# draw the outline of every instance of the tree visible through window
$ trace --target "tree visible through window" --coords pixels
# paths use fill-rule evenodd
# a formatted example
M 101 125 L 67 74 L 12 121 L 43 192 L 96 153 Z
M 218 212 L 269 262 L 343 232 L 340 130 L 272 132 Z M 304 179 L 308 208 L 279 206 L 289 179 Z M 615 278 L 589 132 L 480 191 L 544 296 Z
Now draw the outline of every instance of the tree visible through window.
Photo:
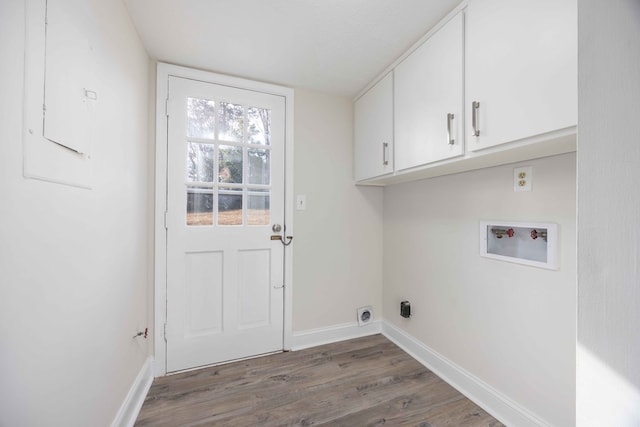
M 264 225 L 269 223 L 271 126 L 271 110 L 263 108 L 239 105 L 227 102 L 195 98 L 187 98 L 187 161 L 186 168 L 187 182 L 195 184 L 187 186 L 187 225 L 213 225 L 213 196 L 217 189 L 217 199 L 218 225 L 239 225 L 243 223 L 243 209 L 247 210 L 247 224 L 252 225 Z

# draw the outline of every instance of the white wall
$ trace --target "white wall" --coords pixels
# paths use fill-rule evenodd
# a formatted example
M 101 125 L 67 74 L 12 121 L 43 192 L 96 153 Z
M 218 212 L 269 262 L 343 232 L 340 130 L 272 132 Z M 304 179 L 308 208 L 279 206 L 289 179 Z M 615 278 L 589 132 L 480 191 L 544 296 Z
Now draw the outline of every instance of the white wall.
M 384 191 L 384 265 L 383 314 L 385 319 L 500 392 L 542 420 L 556 426 L 574 425 L 575 382 L 576 205 L 575 194 L 575 153 L 563 155 L 386 187 Z M 553 271 L 479 257 L 479 220 L 504 220 L 535 222 L 554 222 L 559 224 L 559 271 Z M 533 166 L 533 192 L 513 192 L 513 168 L 517 166 Z M 412 319 L 404 319 L 399 316 L 399 302 L 406 299 L 412 303 Z
M 0 6 L 0 160 L 0 426 L 103 426 L 111 423 L 149 352 L 146 342 L 131 338 L 135 332 L 147 324 L 148 279 L 147 262 L 148 210 L 147 190 L 148 178 L 148 59 L 120 1 L 92 0 L 91 5 L 99 21 L 95 31 L 98 77 L 103 84 L 93 147 L 94 189 L 89 191 L 40 181 L 24 179 L 22 175 L 22 96 L 23 76 L 24 0 L 2 0 Z
M 350 99 L 296 89 L 295 98 L 294 194 L 306 194 L 307 211 L 295 211 L 294 273 L 293 308 L 293 332 L 305 331 L 356 322 L 356 307 L 372 304 L 375 317 L 380 318 L 381 308 L 382 264 L 382 188 L 353 186 L 352 165 L 352 104 Z
M 578 181 L 578 339 L 577 362 L 577 420 L 579 426 L 640 426 L 640 190 L 640 142 L 638 126 L 640 115 L 640 2 L 636 0 L 619 0 L 604 2 L 593 0 L 579 0 L 579 98 Z

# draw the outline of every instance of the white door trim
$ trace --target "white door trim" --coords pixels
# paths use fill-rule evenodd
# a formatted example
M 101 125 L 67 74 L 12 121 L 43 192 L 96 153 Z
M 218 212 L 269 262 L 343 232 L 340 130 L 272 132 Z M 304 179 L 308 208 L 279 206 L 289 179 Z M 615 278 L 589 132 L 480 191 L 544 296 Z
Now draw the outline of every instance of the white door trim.
M 173 76 L 282 96 L 285 98 L 285 222 L 287 235 L 294 235 L 293 220 L 293 129 L 294 93 L 293 89 L 280 86 L 163 63 L 157 63 L 156 83 L 155 196 L 154 309 L 154 338 L 155 376 L 166 376 L 166 343 L 165 339 L 166 301 L 167 242 L 165 224 L 165 212 L 167 204 L 167 125 L 166 104 L 169 77 Z M 292 323 L 292 250 L 295 243 L 285 250 L 284 259 L 285 266 L 284 309 L 284 327 L 283 336 L 284 350 L 290 350 L 293 336 Z

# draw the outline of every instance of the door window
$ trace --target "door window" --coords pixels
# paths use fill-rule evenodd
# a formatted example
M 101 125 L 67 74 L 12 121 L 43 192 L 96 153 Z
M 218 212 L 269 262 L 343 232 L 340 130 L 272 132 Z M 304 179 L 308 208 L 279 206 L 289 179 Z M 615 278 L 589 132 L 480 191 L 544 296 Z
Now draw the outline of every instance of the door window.
M 186 222 L 188 226 L 216 226 L 266 225 L 270 224 L 271 170 L 270 160 L 271 154 L 271 110 L 255 106 L 235 104 L 218 100 L 195 98 L 187 99 L 186 172 L 187 211 Z

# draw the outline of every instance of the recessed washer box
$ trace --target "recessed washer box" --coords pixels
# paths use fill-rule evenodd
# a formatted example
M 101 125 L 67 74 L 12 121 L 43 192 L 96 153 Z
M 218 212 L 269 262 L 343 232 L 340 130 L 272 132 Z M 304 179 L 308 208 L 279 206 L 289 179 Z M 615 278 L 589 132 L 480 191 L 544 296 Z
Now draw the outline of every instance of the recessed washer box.
M 558 242 L 558 226 L 554 223 L 528 222 L 484 221 L 480 221 L 480 255 L 488 258 L 542 268 L 556 270 L 558 269 L 558 258 L 557 254 Z

